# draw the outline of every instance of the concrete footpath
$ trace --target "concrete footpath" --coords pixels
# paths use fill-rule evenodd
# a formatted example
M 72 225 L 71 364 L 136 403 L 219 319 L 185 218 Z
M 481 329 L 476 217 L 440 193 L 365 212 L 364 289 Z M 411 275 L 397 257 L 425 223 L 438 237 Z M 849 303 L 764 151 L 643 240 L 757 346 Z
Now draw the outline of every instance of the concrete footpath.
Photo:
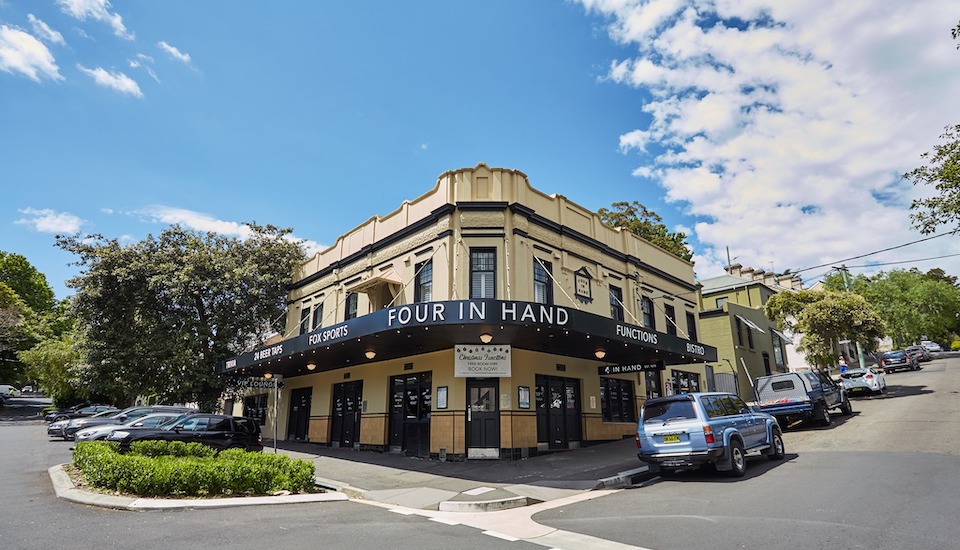
M 414 458 L 396 454 L 330 448 L 310 443 L 282 441 L 276 443 L 277 452 L 315 464 L 317 485 L 329 491 L 317 494 L 213 499 L 142 499 L 99 494 L 76 488 L 59 465 L 49 470 L 58 497 L 87 504 L 133 510 L 263 505 L 302 502 L 326 502 L 355 499 L 408 508 L 446 512 L 491 512 L 570 498 L 595 489 L 615 489 L 629 486 L 648 477 L 647 470 L 636 458 L 635 443 L 630 439 L 580 449 L 553 453 L 521 460 L 474 460 L 463 462 L 446 462 Z M 274 453 L 274 441 L 266 440 L 264 452 Z

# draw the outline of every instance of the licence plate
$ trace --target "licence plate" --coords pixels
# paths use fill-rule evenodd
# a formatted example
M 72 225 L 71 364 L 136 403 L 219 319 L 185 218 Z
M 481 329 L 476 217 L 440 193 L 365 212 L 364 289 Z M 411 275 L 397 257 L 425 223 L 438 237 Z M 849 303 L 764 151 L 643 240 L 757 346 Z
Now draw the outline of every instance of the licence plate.
M 666 443 L 679 443 L 680 441 L 680 436 L 678 435 L 667 435 L 663 436 L 663 442 Z

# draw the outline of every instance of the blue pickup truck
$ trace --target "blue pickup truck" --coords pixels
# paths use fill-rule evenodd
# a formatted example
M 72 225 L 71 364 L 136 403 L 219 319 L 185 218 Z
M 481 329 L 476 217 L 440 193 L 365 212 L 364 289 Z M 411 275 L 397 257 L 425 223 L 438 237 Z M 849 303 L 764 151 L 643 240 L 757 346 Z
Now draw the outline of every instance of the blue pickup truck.
M 832 423 L 830 410 L 837 409 L 844 415 L 852 415 L 852 407 L 842 386 L 820 371 L 801 371 L 797 372 L 781 373 L 757 378 L 754 382 L 757 395 L 757 404 L 761 410 L 776 417 L 779 423 L 784 429 L 794 420 L 814 421 L 821 425 L 826 426 Z

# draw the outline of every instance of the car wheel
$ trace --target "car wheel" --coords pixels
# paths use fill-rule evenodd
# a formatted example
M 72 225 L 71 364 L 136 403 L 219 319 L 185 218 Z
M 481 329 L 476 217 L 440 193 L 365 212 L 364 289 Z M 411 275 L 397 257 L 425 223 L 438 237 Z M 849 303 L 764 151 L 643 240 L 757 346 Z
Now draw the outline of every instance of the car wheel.
M 831 416 L 829 411 L 824 403 L 818 403 L 815 407 L 814 416 L 818 424 L 822 426 L 829 426 L 832 422 Z
M 842 414 L 847 416 L 853 413 L 852 405 L 849 400 L 844 400 L 840 408 Z
M 773 432 L 771 442 L 771 451 L 767 456 L 768 459 L 773 460 L 782 460 L 785 456 L 785 447 L 783 441 L 782 435 L 779 430 L 774 429 Z
M 729 452 L 730 454 L 731 468 L 728 474 L 732 477 L 742 477 L 745 475 L 746 467 L 746 459 L 742 444 L 736 440 L 731 440 Z

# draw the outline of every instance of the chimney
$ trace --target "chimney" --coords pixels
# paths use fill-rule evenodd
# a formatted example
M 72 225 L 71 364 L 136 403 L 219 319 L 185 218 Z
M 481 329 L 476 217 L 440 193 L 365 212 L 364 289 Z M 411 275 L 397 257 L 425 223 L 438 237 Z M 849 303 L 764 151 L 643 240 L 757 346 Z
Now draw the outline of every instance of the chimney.
M 739 276 L 740 276 L 747 279 L 752 279 L 753 275 L 753 268 L 747 267 L 740 269 Z
M 765 277 L 766 272 L 762 269 L 758 269 L 754 271 L 753 270 L 752 279 L 755 281 L 763 281 Z
M 771 287 L 777 285 L 776 281 L 777 275 L 773 272 L 769 272 L 764 276 L 763 283 L 766 285 Z
M 729 275 L 736 276 L 741 276 L 741 271 L 742 265 L 738 263 L 733 263 L 728 266 L 727 271 Z

